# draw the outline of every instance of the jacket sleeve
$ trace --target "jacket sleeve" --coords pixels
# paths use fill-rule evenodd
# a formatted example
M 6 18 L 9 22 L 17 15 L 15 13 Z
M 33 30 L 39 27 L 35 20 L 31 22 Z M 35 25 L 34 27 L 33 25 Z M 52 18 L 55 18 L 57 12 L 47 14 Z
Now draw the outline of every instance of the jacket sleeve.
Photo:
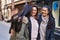
M 11 29 L 13 29 L 14 24 L 13 17 L 12 15 L 11 22 L 11 26 L 9 32 L 10 33 L 11 33 Z
M 28 18 L 24 16 L 23 17 L 22 22 L 26 24 L 28 24 Z
M 55 26 L 55 19 L 52 21 L 52 25 L 51 36 L 50 35 L 51 40 L 55 40 L 54 34 Z
M 26 40 L 29 40 L 29 33 L 28 28 L 29 22 L 27 25 L 26 23 L 25 31 L 24 32 Z

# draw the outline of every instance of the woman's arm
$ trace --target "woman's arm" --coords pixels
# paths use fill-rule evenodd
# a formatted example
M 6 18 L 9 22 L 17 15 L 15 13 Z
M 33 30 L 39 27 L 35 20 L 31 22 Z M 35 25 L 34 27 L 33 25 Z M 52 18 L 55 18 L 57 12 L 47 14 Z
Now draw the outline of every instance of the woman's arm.
M 13 31 L 14 29 L 14 22 L 13 17 L 12 15 L 11 22 L 11 26 L 9 32 L 10 34 L 12 29 Z
M 51 40 L 55 40 L 54 34 L 55 28 L 55 19 L 53 19 L 52 23 L 52 27 L 51 36 Z

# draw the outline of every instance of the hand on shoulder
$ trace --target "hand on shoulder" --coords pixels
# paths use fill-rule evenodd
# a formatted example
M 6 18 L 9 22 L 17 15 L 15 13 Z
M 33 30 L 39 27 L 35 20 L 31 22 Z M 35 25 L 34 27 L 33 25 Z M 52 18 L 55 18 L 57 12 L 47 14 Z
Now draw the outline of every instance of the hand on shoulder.
M 28 22 L 28 18 L 24 16 L 23 17 L 22 22 L 27 24 Z

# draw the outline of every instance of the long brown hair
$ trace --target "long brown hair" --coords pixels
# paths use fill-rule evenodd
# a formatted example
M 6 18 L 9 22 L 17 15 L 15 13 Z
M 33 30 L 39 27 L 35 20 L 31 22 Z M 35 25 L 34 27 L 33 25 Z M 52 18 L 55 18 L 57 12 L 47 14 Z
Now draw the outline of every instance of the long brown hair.
M 36 12 L 35 18 L 38 19 L 38 7 L 37 6 L 32 6 L 32 8 L 35 7 L 37 10 L 37 14 Z M 32 12 L 33 9 L 30 11 Z M 30 15 L 31 17 L 31 12 Z

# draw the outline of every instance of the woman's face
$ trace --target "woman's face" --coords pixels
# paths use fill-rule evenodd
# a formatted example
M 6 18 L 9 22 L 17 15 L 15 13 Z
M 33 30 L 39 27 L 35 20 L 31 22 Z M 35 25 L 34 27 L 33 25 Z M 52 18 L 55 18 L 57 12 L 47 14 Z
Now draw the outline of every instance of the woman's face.
M 31 15 L 34 16 L 37 14 L 37 8 L 36 7 L 32 7 L 32 11 Z
M 43 7 L 42 12 L 42 14 L 44 17 L 48 15 L 49 12 L 47 8 Z

